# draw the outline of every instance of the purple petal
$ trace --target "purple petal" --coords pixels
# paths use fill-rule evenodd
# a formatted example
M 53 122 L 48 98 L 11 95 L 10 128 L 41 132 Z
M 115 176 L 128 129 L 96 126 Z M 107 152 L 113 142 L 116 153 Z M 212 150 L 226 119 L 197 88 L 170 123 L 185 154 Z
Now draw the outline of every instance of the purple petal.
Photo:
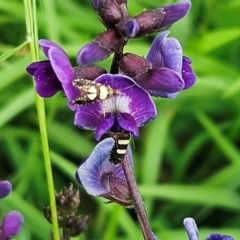
M 209 235 L 206 239 L 207 240 L 234 240 L 234 238 L 230 236 L 218 234 L 217 233 L 213 233 Z
M 31 70 L 29 71 L 34 71 L 34 76 L 36 92 L 42 97 L 44 98 L 48 98 L 54 96 L 58 91 L 62 91 L 63 90 L 62 85 L 56 75 L 49 61 L 44 61 L 43 63 L 41 62 L 33 63 L 27 67 Z
M 51 48 L 48 52 L 50 61 L 54 71 L 62 84 L 62 86 L 66 95 L 69 100 L 73 100 L 77 98 L 78 96 L 78 92 L 76 88 L 72 85 L 72 82 L 75 78 L 72 66 L 66 54 L 58 49 L 56 48 Z
M 6 180 L 2 181 L 0 181 L 0 199 L 3 198 L 4 198 L 9 195 L 12 190 L 12 186 L 10 182 Z
M 107 132 L 109 132 L 110 128 L 113 126 L 114 122 L 114 117 L 115 116 L 111 115 L 107 118 L 106 119 L 103 115 L 98 123 L 98 124 L 95 135 L 95 139 L 98 141 L 100 140 L 102 135 Z
M 149 92 L 151 96 L 165 98 L 172 99 L 176 98 L 179 94 L 179 92 L 173 93 L 166 93 L 154 91 L 147 91 Z
M 74 124 L 79 127 L 82 128 L 86 129 L 95 130 L 98 126 L 100 120 L 103 115 L 101 107 L 101 103 L 97 102 L 98 103 L 88 104 L 90 105 L 79 106 L 77 109 L 75 116 Z
M 132 134 L 135 138 L 139 136 L 138 126 L 137 125 L 135 120 L 130 114 L 126 113 L 120 113 L 117 115 L 117 119 L 120 126 L 124 129 Z
M 134 19 L 131 18 L 126 20 L 120 24 L 119 24 L 118 28 L 123 34 L 125 36 L 129 38 L 131 38 L 135 37 L 140 28 L 138 22 Z
M 138 127 L 143 125 L 151 120 L 157 116 L 157 113 L 155 105 L 149 94 L 139 86 L 130 78 L 126 76 L 118 74 L 114 75 L 109 74 L 105 74 L 96 79 L 95 81 L 103 84 L 110 85 L 114 89 L 118 89 L 122 93 L 118 99 L 116 96 L 117 102 L 116 100 L 116 105 L 120 109 L 128 100 L 129 102 L 128 109 L 124 109 L 123 111 L 116 111 L 118 112 L 122 112 L 130 114 L 135 120 Z
M 22 224 L 24 221 L 24 219 L 20 212 L 15 211 L 11 211 L 5 216 L 2 223 L 2 227 L 3 233 L 6 238 L 17 235 L 21 228 Z
M 185 218 L 183 222 L 183 224 L 187 232 L 189 239 L 190 240 L 196 240 L 200 239 L 198 237 L 198 231 L 197 226 L 194 219 L 189 217 L 190 218 Z
M 165 13 L 166 11 L 166 14 L 161 24 L 163 29 L 164 28 L 168 27 L 171 25 L 182 18 L 187 14 L 190 9 L 191 5 L 191 1 L 189 0 L 187 0 L 182 2 L 169 5 L 167 5 L 163 6 L 164 10 Z
M 156 37 L 155 38 L 152 43 L 150 47 L 149 51 L 146 57 L 147 60 L 152 63 L 155 67 L 159 67 L 164 66 L 164 62 L 162 58 L 161 48 L 162 42 L 165 37 L 167 37 L 170 32 L 171 31 L 166 31 L 164 32 L 163 32 Z
M 170 69 L 164 67 L 162 68 L 154 69 L 150 70 L 145 74 L 140 76 L 137 80 L 140 86 L 147 90 L 158 92 L 167 93 L 175 93 L 183 89 L 184 85 L 184 81 L 183 80 L 179 75 L 178 73 Z
M 182 64 L 182 49 L 180 44 L 177 39 L 173 38 L 167 38 L 167 37 L 170 32 L 168 31 L 160 34 L 155 38 L 151 46 L 148 54 L 146 58 L 149 61 L 156 67 L 159 67 L 164 66 L 171 69 L 175 71 L 179 74 L 181 74 Z
M 46 61 L 42 61 L 34 62 L 30 64 L 26 67 L 26 71 L 31 75 L 34 76 L 36 70 L 40 68 L 41 67 L 47 66 L 51 65 L 49 60 L 44 60 Z
M 196 77 L 193 71 L 193 70 L 190 65 L 192 63 L 191 59 L 187 58 L 188 57 L 183 56 L 182 73 L 182 77 L 185 83 L 185 85 L 183 89 L 187 89 L 191 87 L 196 81 Z
M 92 64 L 96 62 L 101 61 L 107 58 L 112 52 L 102 47 L 100 47 L 98 43 L 94 42 L 90 42 L 82 47 L 78 53 L 77 58 L 77 63 L 80 65 L 87 65 Z
M 102 177 L 106 174 L 113 174 L 117 177 L 125 180 L 123 170 L 121 165 L 114 165 L 109 162 L 109 155 L 112 148 L 114 144 L 114 140 L 111 138 L 107 138 L 102 141 L 95 147 L 93 151 L 84 163 L 77 169 L 77 174 L 83 186 L 89 195 L 98 196 L 108 194 L 109 190 L 109 186 L 105 184 Z M 129 146 L 127 153 L 130 157 L 129 158 L 132 164 L 132 156 L 131 151 Z
M 48 52 L 50 48 L 55 48 L 57 49 L 65 54 L 66 54 L 64 50 L 57 44 L 51 41 L 43 39 L 40 39 L 38 42 L 39 45 L 41 46 L 44 53 L 47 58 L 49 58 L 49 52 Z

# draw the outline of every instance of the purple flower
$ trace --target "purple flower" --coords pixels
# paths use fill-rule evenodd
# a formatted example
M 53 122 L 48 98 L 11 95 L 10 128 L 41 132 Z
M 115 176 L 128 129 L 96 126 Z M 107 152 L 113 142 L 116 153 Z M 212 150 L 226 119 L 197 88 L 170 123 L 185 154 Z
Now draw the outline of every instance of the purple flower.
M 12 186 L 10 182 L 6 180 L 2 181 L 0 181 L 0 199 L 3 198 L 4 198 L 9 195 L 12 190 Z
M 13 236 L 17 235 L 19 232 L 24 221 L 24 219 L 20 212 L 14 211 L 12 211 L 5 215 L 5 216 L 0 227 L 0 240 L 6 240 Z
M 119 94 L 102 101 L 78 107 L 75 116 L 75 125 L 85 129 L 95 130 L 95 137 L 98 141 L 104 133 L 113 132 L 119 132 L 122 130 L 129 132 L 135 137 L 139 136 L 138 127 L 142 126 L 157 116 L 156 107 L 149 94 L 135 83 L 131 78 L 118 74 L 114 75 L 110 74 L 104 74 L 97 78 L 95 82 L 107 85 L 120 92 Z
M 194 219 L 189 217 L 187 218 L 185 218 L 183 223 L 188 235 L 189 239 L 190 240 L 199 240 L 199 238 L 197 226 Z M 234 238 L 230 236 L 220 234 L 216 233 L 212 233 L 205 239 L 208 240 L 234 240 Z
M 76 106 L 72 105 L 71 101 L 79 97 L 79 92 L 74 85 L 73 87 L 72 81 L 77 78 L 86 78 L 90 80 L 94 79 L 100 75 L 106 72 L 104 69 L 97 67 L 81 67 L 79 66 L 74 68 L 72 67 L 67 55 L 61 47 L 55 43 L 43 39 L 38 41 L 39 45 L 41 45 L 43 51 L 45 55 L 49 60 L 35 62 L 29 65 L 26 70 L 30 74 L 34 77 L 36 88 L 37 93 L 42 97 L 46 98 L 54 96 L 58 91 L 63 91 L 67 97 L 69 101 L 69 107 L 73 110 L 75 110 Z
M 85 162 L 81 164 L 76 173 L 76 177 L 79 182 L 83 185 L 88 194 L 99 197 L 103 197 L 127 207 L 131 207 L 132 205 L 130 195 L 124 173 L 121 164 L 115 165 L 110 163 L 109 159 L 111 151 L 113 147 L 115 142 L 112 138 L 107 138 L 97 144 L 97 145 L 92 152 Z M 131 150 L 129 146 L 127 150 L 127 156 L 133 165 Z
M 125 74 L 131 77 L 142 87 L 147 90 L 150 94 L 154 96 L 161 97 L 173 98 L 177 96 L 179 91 L 186 89 L 192 86 L 195 82 L 196 78 L 190 65 L 192 61 L 188 58 L 183 56 L 181 46 L 177 39 L 173 38 L 167 38 L 169 31 L 167 31 L 160 34 L 155 38 L 145 59 L 136 55 L 125 53 L 120 61 L 120 71 Z

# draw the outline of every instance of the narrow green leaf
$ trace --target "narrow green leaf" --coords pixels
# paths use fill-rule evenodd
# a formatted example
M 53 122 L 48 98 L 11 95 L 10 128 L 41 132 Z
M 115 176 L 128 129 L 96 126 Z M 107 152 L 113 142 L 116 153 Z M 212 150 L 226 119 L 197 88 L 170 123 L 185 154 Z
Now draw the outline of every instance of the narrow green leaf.
M 239 38 L 240 36 L 240 29 L 238 28 L 234 28 L 230 29 L 226 28 L 227 29 L 216 30 L 204 35 L 199 45 L 199 50 L 203 52 L 208 52 L 216 49 L 219 48 L 228 43 Z
M 223 136 L 223 135 L 219 130 L 219 129 L 215 123 L 213 122 L 203 113 L 199 111 L 195 113 L 197 114 L 196 115 L 201 124 L 205 127 L 206 130 L 210 135 L 216 144 L 220 151 L 233 163 L 238 163 L 240 158 L 240 153 L 237 149 L 227 137 Z
M 4 61 L 11 56 L 16 52 L 18 51 L 28 44 L 28 41 L 25 42 L 19 46 L 5 53 L 0 56 L 0 63 Z
M 11 99 L 6 105 L 1 108 L 0 113 L 0 127 L 17 115 L 24 110 L 30 106 L 34 103 L 34 98 L 33 91 L 32 89 L 28 89 L 23 92 L 18 94 L 15 98 Z
M 214 207 L 220 207 L 231 210 L 240 211 L 240 196 L 234 192 L 227 189 L 206 186 L 204 185 L 187 185 L 165 184 L 160 185 L 144 185 L 140 186 L 140 190 L 142 195 L 146 198 L 152 198 L 163 199 L 169 201 L 173 201 L 177 203 L 184 203 L 189 205 L 192 204 L 196 205 L 197 204 L 209 206 Z

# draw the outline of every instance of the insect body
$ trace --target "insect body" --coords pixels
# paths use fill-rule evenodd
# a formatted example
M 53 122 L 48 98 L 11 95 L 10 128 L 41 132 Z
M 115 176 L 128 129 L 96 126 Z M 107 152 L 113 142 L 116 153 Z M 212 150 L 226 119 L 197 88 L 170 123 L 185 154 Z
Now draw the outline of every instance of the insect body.
M 122 162 L 126 153 L 127 149 L 130 139 L 130 133 L 126 132 L 118 132 L 114 133 L 111 133 L 112 136 L 115 142 L 113 147 L 110 153 L 109 160 L 110 162 L 114 164 L 118 164 Z
M 76 79 L 73 81 L 73 85 L 78 89 L 80 93 L 80 97 L 79 97 L 72 101 L 74 103 L 72 104 L 81 105 L 79 106 L 97 102 L 103 100 L 104 100 L 117 95 L 121 93 L 118 90 L 114 89 L 108 85 L 97 83 L 93 81 L 85 79 Z

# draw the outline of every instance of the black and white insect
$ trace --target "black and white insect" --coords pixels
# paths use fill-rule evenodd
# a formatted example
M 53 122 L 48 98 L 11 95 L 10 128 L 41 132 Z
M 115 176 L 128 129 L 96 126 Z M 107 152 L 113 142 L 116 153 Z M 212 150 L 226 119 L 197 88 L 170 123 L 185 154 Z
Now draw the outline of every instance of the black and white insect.
M 108 85 L 103 84 L 94 82 L 94 81 L 86 79 L 75 79 L 72 84 L 78 89 L 80 93 L 80 97 L 79 97 L 72 101 L 72 103 L 80 106 L 93 103 L 107 99 L 120 94 L 119 90 L 114 89 Z
M 112 149 L 111 150 L 109 158 L 109 161 L 114 164 L 118 164 L 122 162 L 127 151 L 127 148 L 130 141 L 130 133 L 128 132 L 115 132 L 110 134 L 114 140 L 115 142 Z

